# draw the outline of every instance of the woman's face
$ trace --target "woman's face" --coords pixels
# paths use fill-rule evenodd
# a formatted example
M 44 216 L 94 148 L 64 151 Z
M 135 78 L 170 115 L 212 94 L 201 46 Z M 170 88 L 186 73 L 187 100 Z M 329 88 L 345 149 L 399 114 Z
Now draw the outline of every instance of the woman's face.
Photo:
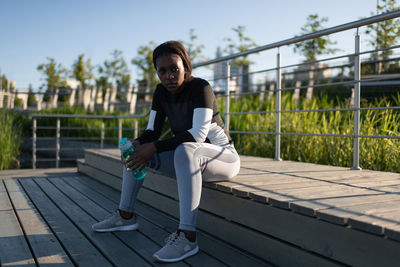
M 182 89 L 182 85 L 185 79 L 185 70 L 183 62 L 181 58 L 176 54 L 167 54 L 161 56 L 156 59 L 156 66 L 157 74 L 162 84 L 167 90 L 173 94 L 180 92 Z

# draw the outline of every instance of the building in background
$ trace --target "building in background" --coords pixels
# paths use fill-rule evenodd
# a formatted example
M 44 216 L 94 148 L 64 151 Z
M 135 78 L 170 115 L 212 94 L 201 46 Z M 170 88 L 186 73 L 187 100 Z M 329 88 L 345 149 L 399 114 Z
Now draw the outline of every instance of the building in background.
M 249 69 L 249 65 L 247 64 L 241 67 L 231 64 L 230 71 L 230 90 L 236 93 L 248 92 L 251 87 L 250 77 L 248 73 Z M 214 72 L 213 81 L 214 91 L 219 92 L 225 92 L 226 87 L 227 75 L 227 62 L 221 62 L 214 64 Z M 216 58 L 222 57 L 222 53 L 220 47 L 218 47 L 216 53 Z

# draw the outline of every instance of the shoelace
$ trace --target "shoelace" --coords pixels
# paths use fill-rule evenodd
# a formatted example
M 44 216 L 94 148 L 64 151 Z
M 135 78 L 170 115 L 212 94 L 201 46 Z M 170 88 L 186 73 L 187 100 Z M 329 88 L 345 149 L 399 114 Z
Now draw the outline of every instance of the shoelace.
M 180 232 L 178 235 L 178 232 L 175 232 L 171 234 L 165 241 L 165 243 L 176 247 L 178 246 L 177 243 L 178 240 L 184 240 L 185 238 L 184 233 L 182 236 Z
M 175 240 L 176 238 L 177 240 L 178 234 L 179 233 L 175 232 L 171 234 L 164 240 L 165 244 L 167 244 Z

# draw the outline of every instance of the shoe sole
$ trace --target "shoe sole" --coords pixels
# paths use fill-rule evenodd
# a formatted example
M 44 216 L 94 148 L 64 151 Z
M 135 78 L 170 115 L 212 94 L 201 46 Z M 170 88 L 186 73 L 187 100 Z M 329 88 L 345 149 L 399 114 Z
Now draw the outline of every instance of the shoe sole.
M 194 255 L 198 253 L 199 249 L 199 248 L 197 245 L 194 249 L 188 252 L 182 256 L 181 257 L 169 259 L 161 258 L 157 255 L 153 255 L 153 258 L 158 261 L 161 262 L 175 262 L 180 261 L 186 258 Z
M 115 228 L 99 229 L 95 229 L 92 227 L 93 230 L 97 232 L 106 232 L 123 231 L 129 231 L 138 229 L 139 225 L 137 222 L 136 224 L 123 226 L 113 227 Z

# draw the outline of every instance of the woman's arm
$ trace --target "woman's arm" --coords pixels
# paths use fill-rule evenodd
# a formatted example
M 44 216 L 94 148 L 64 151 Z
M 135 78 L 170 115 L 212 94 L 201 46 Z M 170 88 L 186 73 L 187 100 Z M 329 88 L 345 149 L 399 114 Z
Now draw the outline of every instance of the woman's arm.
M 138 169 L 143 169 L 147 162 L 152 158 L 153 154 L 157 151 L 155 147 L 153 142 L 157 140 L 160 137 L 162 128 L 166 117 L 164 112 L 161 107 L 160 102 L 160 92 L 156 88 L 153 98 L 152 108 L 150 112 L 148 123 L 146 129 L 141 136 L 133 141 L 133 144 L 137 150 L 135 154 L 128 158 L 126 162 L 123 161 L 126 167 L 137 166 L 132 169 L 140 168 Z
M 154 142 L 158 152 L 166 151 L 175 149 L 178 145 L 184 142 L 198 142 L 200 143 L 205 142 L 208 134 L 214 113 L 213 105 L 215 100 L 215 96 L 210 85 L 206 81 L 202 80 L 197 82 L 190 90 L 193 90 L 191 101 L 193 105 L 192 127 L 178 134 L 171 138 L 164 140 Z M 169 120 L 179 119 L 181 118 L 169 118 Z

